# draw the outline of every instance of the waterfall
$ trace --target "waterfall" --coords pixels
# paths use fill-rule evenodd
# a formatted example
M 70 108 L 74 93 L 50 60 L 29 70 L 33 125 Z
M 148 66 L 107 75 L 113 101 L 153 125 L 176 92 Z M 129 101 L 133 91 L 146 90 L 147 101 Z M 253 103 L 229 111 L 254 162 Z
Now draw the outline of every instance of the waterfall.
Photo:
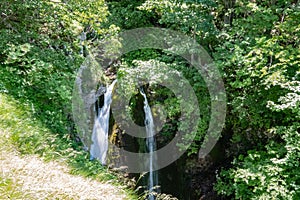
M 110 107 L 112 100 L 112 93 L 116 80 L 114 80 L 112 84 L 107 88 L 107 90 L 104 95 L 104 105 L 100 108 L 95 108 L 99 110 L 95 114 L 95 120 L 92 135 L 92 143 L 90 149 L 91 160 L 96 158 L 96 159 L 100 160 L 101 164 L 104 165 L 106 164 L 106 158 L 108 147 L 108 137 L 109 123 L 110 111 Z
M 80 41 L 80 54 L 83 55 L 84 55 L 84 41 L 86 41 L 86 32 L 83 31 L 80 35 L 79 37 Z
M 153 187 L 157 185 L 158 185 L 158 175 L 156 171 L 153 171 L 153 167 L 156 162 L 156 158 L 153 153 L 156 149 L 156 145 L 155 136 L 154 138 L 155 132 L 153 118 L 152 114 L 146 95 L 143 90 L 142 88 L 140 91 L 142 95 L 144 98 L 144 104 L 145 120 L 145 124 L 147 136 L 146 143 L 149 153 L 150 156 L 149 161 L 149 174 L 148 187 L 149 195 L 148 199 L 150 200 L 154 200 L 155 199 L 152 193 L 154 188 Z

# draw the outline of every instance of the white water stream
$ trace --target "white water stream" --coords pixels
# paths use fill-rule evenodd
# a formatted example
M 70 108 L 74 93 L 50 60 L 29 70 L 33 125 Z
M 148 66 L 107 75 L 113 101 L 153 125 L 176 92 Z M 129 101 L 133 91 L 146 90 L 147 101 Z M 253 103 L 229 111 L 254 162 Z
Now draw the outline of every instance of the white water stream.
M 156 158 L 154 152 L 156 149 L 156 143 L 154 135 L 155 135 L 155 128 L 152 114 L 151 109 L 148 103 L 148 101 L 146 95 L 142 89 L 140 91 L 141 93 L 144 98 L 144 104 L 145 120 L 145 124 L 147 136 L 146 143 L 149 153 L 150 158 L 149 159 L 149 173 L 148 188 L 149 194 L 148 198 L 149 200 L 153 200 L 155 199 L 153 195 L 151 194 L 154 190 L 154 186 L 158 185 L 158 175 L 156 171 L 153 171 L 153 167 L 156 162 Z
M 102 165 L 106 165 L 106 159 L 108 147 L 108 137 L 109 125 L 110 111 L 110 107 L 112 100 L 112 93 L 114 86 L 115 85 L 117 81 L 115 80 L 107 89 L 107 90 L 104 95 L 104 103 L 102 107 L 100 108 L 95 108 L 98 109 L 98 117 L 95 113 L 95 121 L 92 134 L 92 143 L 90 149 L 90 154 L 92 159 L 99 159 Z
M 108 148 L 108 137 L 109 125 L 110 111 L 110 107 L 112 100 L 112 94 L 114 86 L 117 81 L 115 80 L 107 89 L 104 95 L 104 103 L 102 107 L 96 108 L 99 112 L 95 112 L 95 120 L 92 135 L 92 142 L 90 150 L 91 159 L 98 159 L 102 165 L 106 165 L 106 160 Z M 146 95 L 142 89 L 139 91 L 144 98 L 145 126 L 147 135 L 146 144 L 149 154 L 149 162 L 147 163 L 149 168 L 148 190 L 149 194 L 148 199 L 150 200 L 154 200 L 155 198 L 153 194 L 155 188 L 158 184 L 158 176 L 157 171 L 153 171 L 153 168 L 156 162 L 156 158 L 154 153 L 156 150 L 156 143 L 154 135 L 155 135 L 154 123 L 152 113 Z

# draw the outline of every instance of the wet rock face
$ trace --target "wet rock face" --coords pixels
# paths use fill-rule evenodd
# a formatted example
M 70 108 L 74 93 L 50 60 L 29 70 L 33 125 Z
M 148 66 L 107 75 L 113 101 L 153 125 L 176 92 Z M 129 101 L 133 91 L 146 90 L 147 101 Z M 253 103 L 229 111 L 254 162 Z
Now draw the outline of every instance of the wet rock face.
M 196 160 L 198 159 L 189 160 L 188 162 L 188 166 L 185 172 L 189 185 L 188 189 L 190 194 L 188 198 L 190 200 L 199 199 L 204 200 L 208 200 L 219 199 L 216 194 L 213 190 L 213 185 L 216 181 L 215 170 L 212 162 L 211 157 L 207 157 L 206 159 L 204 158 L 198 161 Z
M 109 66 L 105 71 L 105 75 L 111 80 L 115 80 L 117 78 L 117 74 L 116 69 L 113 65 Z
M 213 161 L 210 155 L 207 155 L 206 157 L 198 159 L 197 156 L 193 157 L 192 159 L 188 159 L 186 163 L 186 172 L 190 174 L 196 174 L 200 173 L 207 172 L 213 164 Z
M 230 160 L 226 159 L 224 146 L 222 145 L 223 141 L 219 141 L 215 146 L 209 154 L 203 158 L 198 158 L 198 156 L 188 157 L 185 164 L 185 174 L 189 181 L 189 189 L 191 194 L 189 198 L 190 200 L 194 199 L 207 200 L 215 200 L 213 199 L 219 200 L 221 199 L 213 189 L 214 185 L 216 181 L 216 174 L 221 168 L 221 166 L 228 162 L 230 163 Z

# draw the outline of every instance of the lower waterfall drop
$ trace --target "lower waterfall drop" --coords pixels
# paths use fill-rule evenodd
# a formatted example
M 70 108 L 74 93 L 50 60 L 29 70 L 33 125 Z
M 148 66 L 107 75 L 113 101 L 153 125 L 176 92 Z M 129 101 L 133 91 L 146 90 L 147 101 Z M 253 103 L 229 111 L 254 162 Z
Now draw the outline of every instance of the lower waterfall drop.
M 100 108 L 95 108 L 98 109 L 98 116 L 96 112 L 95 113 L 95 120 L 91 140 L 92 138 L 92 143 L 90 149 L 90 153 L 91 159 L 98 159 L 101 163 L 102 165 L 106 165 L 106 159 L 108 148 L 108 137 L 109 125 L 110 111 L 110 107 L 112 100 L 112 93 L 115 83 L 116 85 L 117 80 L 114 80 L 112 84 L 107 88 L 107 90 L 104 95 L 104 103 L 102 107 Z

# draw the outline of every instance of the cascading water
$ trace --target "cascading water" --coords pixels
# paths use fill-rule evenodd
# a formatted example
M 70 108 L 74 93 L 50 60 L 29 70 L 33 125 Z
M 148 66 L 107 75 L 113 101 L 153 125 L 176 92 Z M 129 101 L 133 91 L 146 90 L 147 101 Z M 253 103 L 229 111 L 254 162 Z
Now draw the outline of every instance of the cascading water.
M 79 37 L 80 41 L 80 54 L 83 55 L 84 55 L 84 43 L 86 39 L 86 32 L 83 31 L 80 35 Z
M 154 152 L 156 149 L 156 143 L 154 135 L 155 135 L 154 125 L 152 113 L 145 93 L 144 92 L 141 88 L 140 92 L 144 98 L 144 104 L 145 120 L 145 124 L 147 136 L 146 143 L 149 153 L 150 156 L 149 161 L 149 174 L 148 187 L 149 195 L 148 199 L 150 200 L 154 200 L 155 199 L 152 193 L 153 193 L 154 187 L 158 185 L 158 176 L 157 171 L 153 171 L 153 167 L 156 162 L 156 158 Z
M 92 134 L 92 143 L 90 149 L 91 160 L 92 159 L 96 159 L 100 160 L 101 164 L 104 165 L 106 164 L 106 158 L 108 147 L 108 137 L 109 123 L 110 111 L 110 107 L 112 100 L 112 93 L 114 86 L 115 85 L 117 81 L 115 80 L 107 89 L 107 90 L 104 95 L 104 103 L 102 107 L 100 108 L 95 108 L 98 109 L 98 117 L 96 111 L 95 114 L 95 121 Z

